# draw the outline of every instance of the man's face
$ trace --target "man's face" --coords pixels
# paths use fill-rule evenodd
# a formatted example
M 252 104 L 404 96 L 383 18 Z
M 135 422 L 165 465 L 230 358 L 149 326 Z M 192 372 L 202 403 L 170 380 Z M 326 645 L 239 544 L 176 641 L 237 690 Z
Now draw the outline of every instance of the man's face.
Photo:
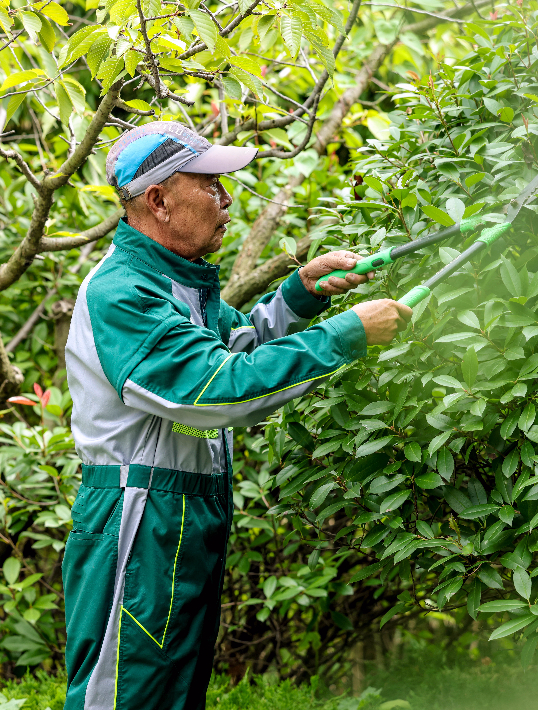
M 165 198 L 168 204 L 169 214 L 167 248 L 185 258 L 192 260 L 217 251 L 221 246 L 226 229 L 226 225 L 230 220 L 228 209 L 233 200 L 220 181 L 220 176 L 189 173 L 177 173 L 166 182 Z

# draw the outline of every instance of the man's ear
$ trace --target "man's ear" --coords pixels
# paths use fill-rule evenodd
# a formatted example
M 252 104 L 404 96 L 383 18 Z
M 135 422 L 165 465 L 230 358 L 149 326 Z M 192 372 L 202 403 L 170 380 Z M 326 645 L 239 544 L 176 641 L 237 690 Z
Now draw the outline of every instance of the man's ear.
M 154 216 L 159 222 L 168 222 L 170 218 L 170 214 L 168 201 L 166 198 L 166 189 L 161 185 L 150 185 L 145 192 L 145 199 L 147 207 Z

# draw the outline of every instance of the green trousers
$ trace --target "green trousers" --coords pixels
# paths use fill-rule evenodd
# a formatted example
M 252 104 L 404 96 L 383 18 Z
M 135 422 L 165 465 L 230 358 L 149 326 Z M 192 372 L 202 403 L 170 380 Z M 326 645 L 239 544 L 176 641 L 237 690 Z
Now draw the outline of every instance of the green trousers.
M 230 473 L 203 475 L 133 465 L 129 466 L 83 466 L 83 482 L 72 510 L 73 528 L 67 542 L 63 566 L 63 576 L 66 601 L 68 689 L 65 710 L 204 710 L 220 616 L 220 602 L 227 542 L 233 510 Z

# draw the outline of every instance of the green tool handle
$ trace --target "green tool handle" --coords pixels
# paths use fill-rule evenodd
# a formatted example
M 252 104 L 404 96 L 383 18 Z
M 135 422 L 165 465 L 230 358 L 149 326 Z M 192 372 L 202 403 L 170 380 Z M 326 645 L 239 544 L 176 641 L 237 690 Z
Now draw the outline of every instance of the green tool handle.
M 323 290 L 320 284 L 333 276 L 343 278 L 348 274 L 352 273 L 357 274 L 364 274 L 382 267 L 393 262 L 391 257 L 391 253 L 394 247 L 383 250 L 359 260 L 353 268 L 348 270 L 336 270 L 320 278 L 317 282 L 315 287 L 317 292 L 322 292 Z
M 404 245 L 391 247 L 368 256 L 357 262 L 354 268 L 349 270 L 336 270 L 318 279 L 315 288 L 317 292 L 322 293 L 321 283 L 326 281 L 333 276 L 345 279 L 348 273 L 365 274 L 393 263 L 397 259 L 440 241 L 447 239 L 460 233 L 464 235 L 472 232 L 484 223 L 484 218 L 476 216 L 470 218 L 434 234 L 423 237 Z
M 494 226 L 484 230 L 479 238 L 467 249 L 460 255 L 429 279 L 422 285 L 416 286 L 397 301 L 412 308 L 430 295 L 432 289 L 447 278 L 463 264 L 471 259 L 474 254 L 483 249 L 488 247 L 512 227 L 511 222 L 505 222 Z

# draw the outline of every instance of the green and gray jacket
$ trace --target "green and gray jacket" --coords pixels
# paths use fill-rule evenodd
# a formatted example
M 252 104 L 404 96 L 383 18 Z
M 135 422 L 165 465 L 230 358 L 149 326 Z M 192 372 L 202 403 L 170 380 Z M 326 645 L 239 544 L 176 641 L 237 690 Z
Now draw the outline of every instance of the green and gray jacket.
M 247 316 L 221 301 L 218 275 L 219 267 L 201 260 L 197 263 L 188 262 L 121 221 L 108 253 L 84 280 L 78 295 L 66 349 L 68 379 L 73 401 L 72 425 L 78 452 L 84 464 L 129 466 L 133 464 L 204 474 L 220 473 L 226 469 L 226 442 L 231 451 L 231 427 L 254 425 L 287 402 L 313 390 L 320 381 L 366 353 L 366 338 L 360 319 L 350 310 L 306 329 L 311 320 L 328 306 L 328 299 L 318 300 L 306 291 L 296 271 L 276 291 L 261 298 Z

